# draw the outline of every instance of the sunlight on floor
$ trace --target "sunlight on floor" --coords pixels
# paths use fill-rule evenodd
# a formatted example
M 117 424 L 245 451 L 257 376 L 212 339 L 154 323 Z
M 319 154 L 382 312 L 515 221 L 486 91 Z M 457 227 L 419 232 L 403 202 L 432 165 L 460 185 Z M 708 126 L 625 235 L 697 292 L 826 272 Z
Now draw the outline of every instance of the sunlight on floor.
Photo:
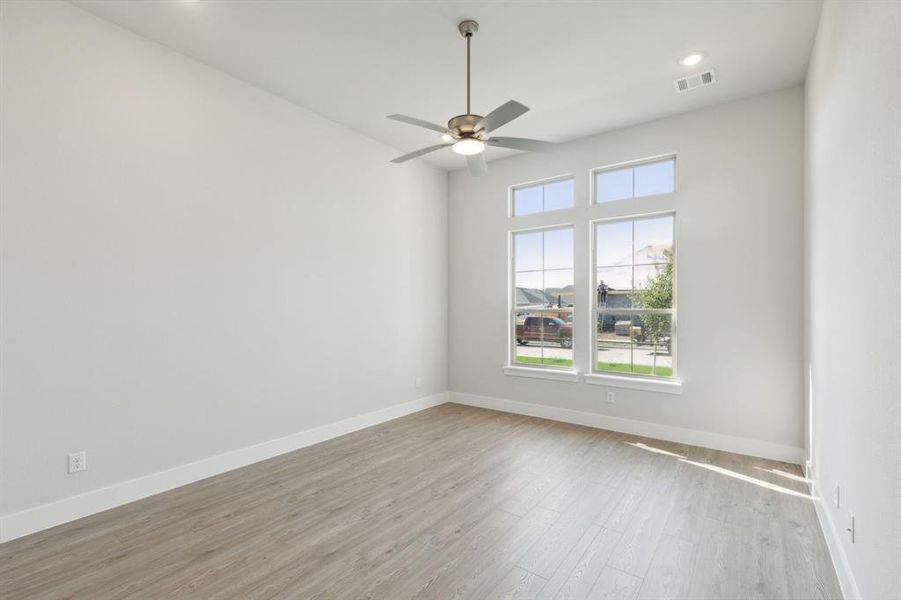
M 776 469 L 768 469 L 761 467 L 754 467 L 757 469 L 769 473 L 773 474 L 802 483 L 809 483 L 809 479 L 799 475 Z
M 640 442 L 624 442 L 627 444 L 646 451 L 675 458 L 681 462 L 702 468 L 774 491 L 804 499 L 815 500 L 811 495 L 781 486 L 708 463 L 699 462 L 688 459 L 684 456 L 658 448 L 652 447 Z M 775 469 L 765 469 L 761 467 L 754 467 L 765 472 L 782 476 L 802 482 L 808 481 L 799 476 Z
M 702 463 L 685 459 L 679 459 L 680 461 L 713 471 L 734 478 L 785 494 L 811 500 L 815 499 L 810 495 L 777 485 L 711 464 Z
M 640 442 L 624 442 L 627 444 L 635 447 L 641 449 L 651 452 L 655 453 L 669 456 L 677 458 L 684 459 L 685 456 L 674 453 L 661 449 L 652 447 Z

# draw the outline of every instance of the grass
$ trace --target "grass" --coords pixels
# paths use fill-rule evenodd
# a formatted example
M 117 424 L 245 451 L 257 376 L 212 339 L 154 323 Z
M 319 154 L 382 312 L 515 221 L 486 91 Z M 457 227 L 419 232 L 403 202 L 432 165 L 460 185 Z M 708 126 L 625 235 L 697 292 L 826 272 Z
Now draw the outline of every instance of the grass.
M 653 375 L 667 377 L 672 376 L 672 367 L 658 366 L 654 371 L 650 365 L 632 365 L 625 363 L 598 362 L 596 365 L 596 370 L 602 372 L 628 373 L 646 375 Z M 574 364 L 571 359 L 559 358 L 546 358 L 526 356 L 516 356 L 516 362 L 522 364 L 539 364 L 551 366 L 570 367 Z
M 652 365 L 633 365 L 621 363 L 598 362 L 596 365 L 596 370 L 600 371 L 624 373 L 629 373 L 647 375 L 652 375 L 668 377 L 672 376 L 672 368 L 664 366 L 657 366 L 652 374 Z
M 527 356 L 516 356 L 516 362 L 524 364 L 541 364 L 555 366 L 560 366 L 571 367 L 573 363 L 572 359 L 556 358 L 546 358 Z

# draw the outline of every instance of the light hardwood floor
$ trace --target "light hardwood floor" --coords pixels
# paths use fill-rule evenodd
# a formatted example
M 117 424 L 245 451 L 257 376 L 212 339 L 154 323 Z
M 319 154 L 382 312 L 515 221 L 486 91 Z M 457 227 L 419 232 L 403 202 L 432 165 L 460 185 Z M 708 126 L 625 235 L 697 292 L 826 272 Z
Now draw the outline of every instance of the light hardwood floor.
M 797 466 L 550 421 L 451 404 L 446 404 L 14 541 L 0 546 L 0 595 L 4 600 L 56 598 L 240 598 L 385 598 L 568 598 L 642 599 L 675 598 L 841 598 L 840 591 L 814 511 Z

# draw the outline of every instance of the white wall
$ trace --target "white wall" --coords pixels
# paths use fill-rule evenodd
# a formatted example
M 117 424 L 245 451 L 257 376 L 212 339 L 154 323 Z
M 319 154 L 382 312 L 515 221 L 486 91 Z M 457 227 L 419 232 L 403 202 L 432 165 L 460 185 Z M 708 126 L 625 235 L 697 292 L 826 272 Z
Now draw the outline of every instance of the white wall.
M 206 457 L 446 390 L 447 174 L 420 163 L 391 165 L 395 151 L 280 99 L 112 25 L 64 2 L 2 3 L 2 163 L 2 347 L 0 516 Z M 86 449 L 88 472 L 66 475 L 66 454 Z
M 802 370 L 802 228 L 803 98 L 801 88 L 792 88 L 563 144 L 553 155 L 526 154 L 490 163 L 490 174 L 476 180 L 463 172 L 452 172 L 450 186 L 450 379 L 453 392 L 529 402 L 739 438 L 734 445 L 750 452 L 787 455 L 800 462 L 803 437 Z M 634 390 L 617 390 L 617 404 L 605 404 L 605 388 L 576 383 L 526 379 L 503 374 L 502 367 L 507 362 L 507 230 L 540 224 L 576 222 L 576 278 L 577 297 L 585 299 L 575 312 L 576 365 L 584 372 L 588 368 L 589 314 L 588 218 L 663 210 L 676 209 L 678 336 L 678 371 L 684 382 L 682 396 Z M 677 194 L 588 207 L 590 168 L 672 152 L 677 154 Z M 568 173 L 575 174 L 577 208 L 542 217 L 507 218 L 508 185 Z M 691 439 L 710 439 L 702 434 Z
M 812 436 L 809 449 L 824 528 L 848 596 L 874 599 L 901 598 L 901 344 L 901 136 L 901 2 L 826 2 L 806 84 L 806 316 L 806 350 L 811 372 Z M 856 542 L 852 544 L 847 531 L 850 511 L 856 516 Z M 833 504 L 835 484 L 841 485 L 841 508 Z

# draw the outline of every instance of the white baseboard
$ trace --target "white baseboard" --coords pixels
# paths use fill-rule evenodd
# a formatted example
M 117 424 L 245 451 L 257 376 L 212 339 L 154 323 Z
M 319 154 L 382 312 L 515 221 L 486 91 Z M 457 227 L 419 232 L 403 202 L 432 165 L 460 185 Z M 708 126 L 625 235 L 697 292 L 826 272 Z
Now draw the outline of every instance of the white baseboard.
M 447 402 L 447 392 L 432 395 L 254 445 L 238 449 L 159 472 L 140 477 L 0 517 L 0 542 L 4 542 L 46 529 L 235 469 L 362 429 Z
M 844 600 L 858 600 L 862 598 L 845 551 L 841 543 L 841 536 L 822 498 L 817 496 L 815 481 L 815 470 L 811 468 L 811 462 L 807 461 L 805 472 L 808 482 L 810 494 L 814 499 L 814 504 L 817 517 L 823 533 L 842 592 Z
M 804 451 L 800 448 L 770 442 L 660 424 L 538 404 L 450 391 L 449 400 L 456 403 L 570 423 L 659 439 L 798 464 L 803 463 Z
M 204 459 L 0 517 L 0 542 L 5 542 L 238 468 L 450 401 L 468 405 L 560 421 L 778 460 L 800 464 L 804 458 L 802 449 L 767 442 L 556 407 L 456 392 L 437 394 L 343 420 Z

